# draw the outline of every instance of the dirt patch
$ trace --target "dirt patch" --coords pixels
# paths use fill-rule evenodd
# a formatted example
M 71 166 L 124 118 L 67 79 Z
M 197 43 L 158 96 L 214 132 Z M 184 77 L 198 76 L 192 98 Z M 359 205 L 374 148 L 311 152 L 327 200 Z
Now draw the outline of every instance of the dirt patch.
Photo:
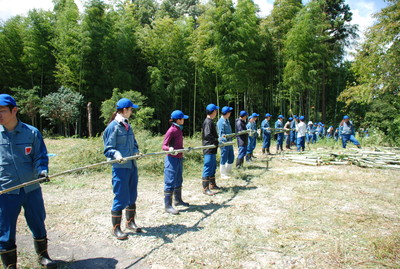
M 163 212 L 163 175 L 147 176 L 145 171 L 140 171 L 137 221 L 146 231 L 141 234 L 131 234 L 127 241 L 118 241 L 111 236 L 110 210 L 112 198 L 110 173 L 96 173 L 76 176 L 70 175 L 43 186 L 46 205 L 50 255 L 55 259 L 63 261 L 62 268 L 248 268 L 368 268 L 400 267 L 399 261 L 388 255 L 377 255 L 372 246 L 381 238 L 393 238 L 392 248 L 400 247 L 396 240 L 400 230 L 400 220 L 399 215 L 400 175 L 384 170 L 329 166 L 313 167 L 296 164 L 274 158 L 266 170 L 266 161 L 258 155 L 256 161 L 250 164 L 245 162 L 246 170 L 234 170 L 234 178 L 227 180 L 216 180 L 223 190 L 214 197 L 203 196 L 201 189 L 200 170 L 197 176 L 190 170 L 184 177 L 183 198 L 192 205 L 175 217 Z M 19 268 L 35 268 L 36 264 L 30 233 L 21 214 L 18 227 Z M 376 243 L 382 249 L 387 245 Z

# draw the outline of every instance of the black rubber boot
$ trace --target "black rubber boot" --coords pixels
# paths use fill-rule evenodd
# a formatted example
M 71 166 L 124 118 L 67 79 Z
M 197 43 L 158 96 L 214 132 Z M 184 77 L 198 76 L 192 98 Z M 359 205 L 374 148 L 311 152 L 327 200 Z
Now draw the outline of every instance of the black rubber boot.
M 126 221 L 126 228 L 138 233 L 142 232 L 142 229 L 136 225 L 135 221 L 136 211 L 136 204 L 134 204 L 129 206 L 125 209 Z
M 271 155 L 270 150 L 271 149 L 267 148 L 266 151 L 268 155 Z
M 171 191 L 164 191 L 164 196 L 165 212 L 168 213 L 175 215 L 179 214 L 179 211 L 174 208 L 173 209 L 172 202 L 172 196 L 173 192 Z
M 248 162 L 252 162 L 251 155 L 252 154 L 246 154 L 246 161 Z
M 5 269 L 16 269 L 17 267 L 17 250 L 15 249 L 11 250 L 5 251 L 0 252 L 2 262 Z
M 177 206 L 182 206 L 189 207 L 189 203 L 184 202 L 182 199 L 182 187 L 178 187 L 180 188 L 175 188 L 174 191 L 174 205 Z
M 252 158 L 258 158 L 256 157 L 255 157 L 253 153 L 251 155 Z
M 48 239 L 46 238 L 43 238 L 39 239 L 34 239 L 34 244 L 35 250 L 38 255 L 38 263 L 47 268 L 55 268 L 57 267 L 57 263 L 52 260 L 49 256 L 47 248 L 48 242 L 47 244 Z
M 214 190 L 219 190 L 221 189 L 218 185 L 217 187 L 216 180 L 215 176 L 213 177 L 209 177 L 209 189 Z
M 266 149 L 264 148 L 262 148 L 262 154 L 264 155 L 266 153 Z
M 202 179 L 203 193 L 210 196 L 215 195 L 215 193 L 210 190 L 209 186 L 210 180 L 209 182 L 209 177 L 203 177 Z
M 240 160 L 241 159 L 236 159 L 236 168 L 240 168 L 240 162 L 241 164 Z
M 122 211 L 111 211 L 112 219 L 112 223 L 113 227 L 112 230 L 112 234 L 119 240 L 126 240 L 128 237 L 128 235 L 121 230 Z

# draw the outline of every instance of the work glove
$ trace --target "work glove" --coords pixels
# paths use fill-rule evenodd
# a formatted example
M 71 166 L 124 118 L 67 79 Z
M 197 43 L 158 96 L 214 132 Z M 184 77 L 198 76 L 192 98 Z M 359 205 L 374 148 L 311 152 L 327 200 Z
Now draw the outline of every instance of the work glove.
M 123 164 L 127 162 L 127 161 L 126 159 L 122 157 L 121 153 L 118 151 L 116 151 L 114 155 L 115 160 L 119 161 L 118 162 L 118 163 Z
M 142 158 L 144 154 L 142 152 L 138 152 L 134 155 L 137 156 L 137 160 Z
M 175 152 L 173 147 L 169 147 L 169 153 L 170 155 L 174 155 L 174 156 L 178 154 L 178 152 Z
M 44 179 L 40 182 L 49 182 L 50 180 L 48 177 L 48 172 L 47 170 L 43 170 L 39 173 L 39 177 L 37 178 L 42 178 Z

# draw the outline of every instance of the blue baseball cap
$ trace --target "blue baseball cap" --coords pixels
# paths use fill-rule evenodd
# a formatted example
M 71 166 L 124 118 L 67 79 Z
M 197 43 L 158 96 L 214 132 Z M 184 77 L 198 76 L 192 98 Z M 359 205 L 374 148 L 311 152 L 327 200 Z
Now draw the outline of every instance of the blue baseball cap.
M 247 112 L 243 110 L 242 112 L 241 110 L 239 116 L 242 117 L 248 115 L 248 113 Z
M 206 109 L 207 111 L 211 111 L 211 112 L 215 110 L 219 109 L 219 107 L 213 104 L 208 104 L 210 105 L 207 105 Z
M 184 115 L 184 113 L 180 110 L 176 110 L 172 112 L 171 115 L 171 119 L 188 119 L 189 117 L 188 115 Z
M 299 118 L 300 120 L 304 120 L 306 118 L 304 116 L 300 116 Z
M 345 119 L 349 119 L 349 116 L 346 115 L 342 118 Z
M 250 116 L 255 117 L 259 117 L 259 114 L 255 113 L 251 113 L 253 114 Z
M 249 120 L 253 118 L 253 116 L 251 114 L 248 118 Z
M 296 119 L 300 118 L 296 115 L 292 116 Z
M 15 99 L 11 96 L 7 94 L 0 94 L 0 106 L 6 106 L 11 105 L 15 107 L 16 106 L 17 106 Z
M 284 119 L 284 116 L 283 115 L 279 115 L 278 118 L 279 119 L 280 118 Z
M 228 113 L 229 112 L 233 111 L 233 108 L 232 107 L 224 106 L 221 111 L 222 111 L 223 116 L 224 115 Z
M 291 117 L 289 117 L 288 120 L 291 121 L 294 119 Z
M 271 117 L 273 116 L 269 113 L 268 113 L 264 115 L 266 116 L 264 117 Z
M 117 102 L 116 106 L 116 109 L 120 109 L 132 107 L 135 108 L 139 108 L 139 106 L 134 104 L 127 98 L 122 98 Z

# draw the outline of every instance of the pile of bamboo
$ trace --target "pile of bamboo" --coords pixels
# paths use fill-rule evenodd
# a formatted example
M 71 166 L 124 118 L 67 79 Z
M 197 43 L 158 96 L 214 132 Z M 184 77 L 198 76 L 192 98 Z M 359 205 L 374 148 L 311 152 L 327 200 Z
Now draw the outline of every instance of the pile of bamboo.
M 301 153 L 295 152 L 286 152 L 281 158 L 292 162 L 307 165 L 317 166 L 326 165 L 356 165 L 362 167 L 400 170 L 400 148 L 376 148 L 373 150 L 365 150 L 357 149 L 334 153 L 325 151 L 305 152 Z

